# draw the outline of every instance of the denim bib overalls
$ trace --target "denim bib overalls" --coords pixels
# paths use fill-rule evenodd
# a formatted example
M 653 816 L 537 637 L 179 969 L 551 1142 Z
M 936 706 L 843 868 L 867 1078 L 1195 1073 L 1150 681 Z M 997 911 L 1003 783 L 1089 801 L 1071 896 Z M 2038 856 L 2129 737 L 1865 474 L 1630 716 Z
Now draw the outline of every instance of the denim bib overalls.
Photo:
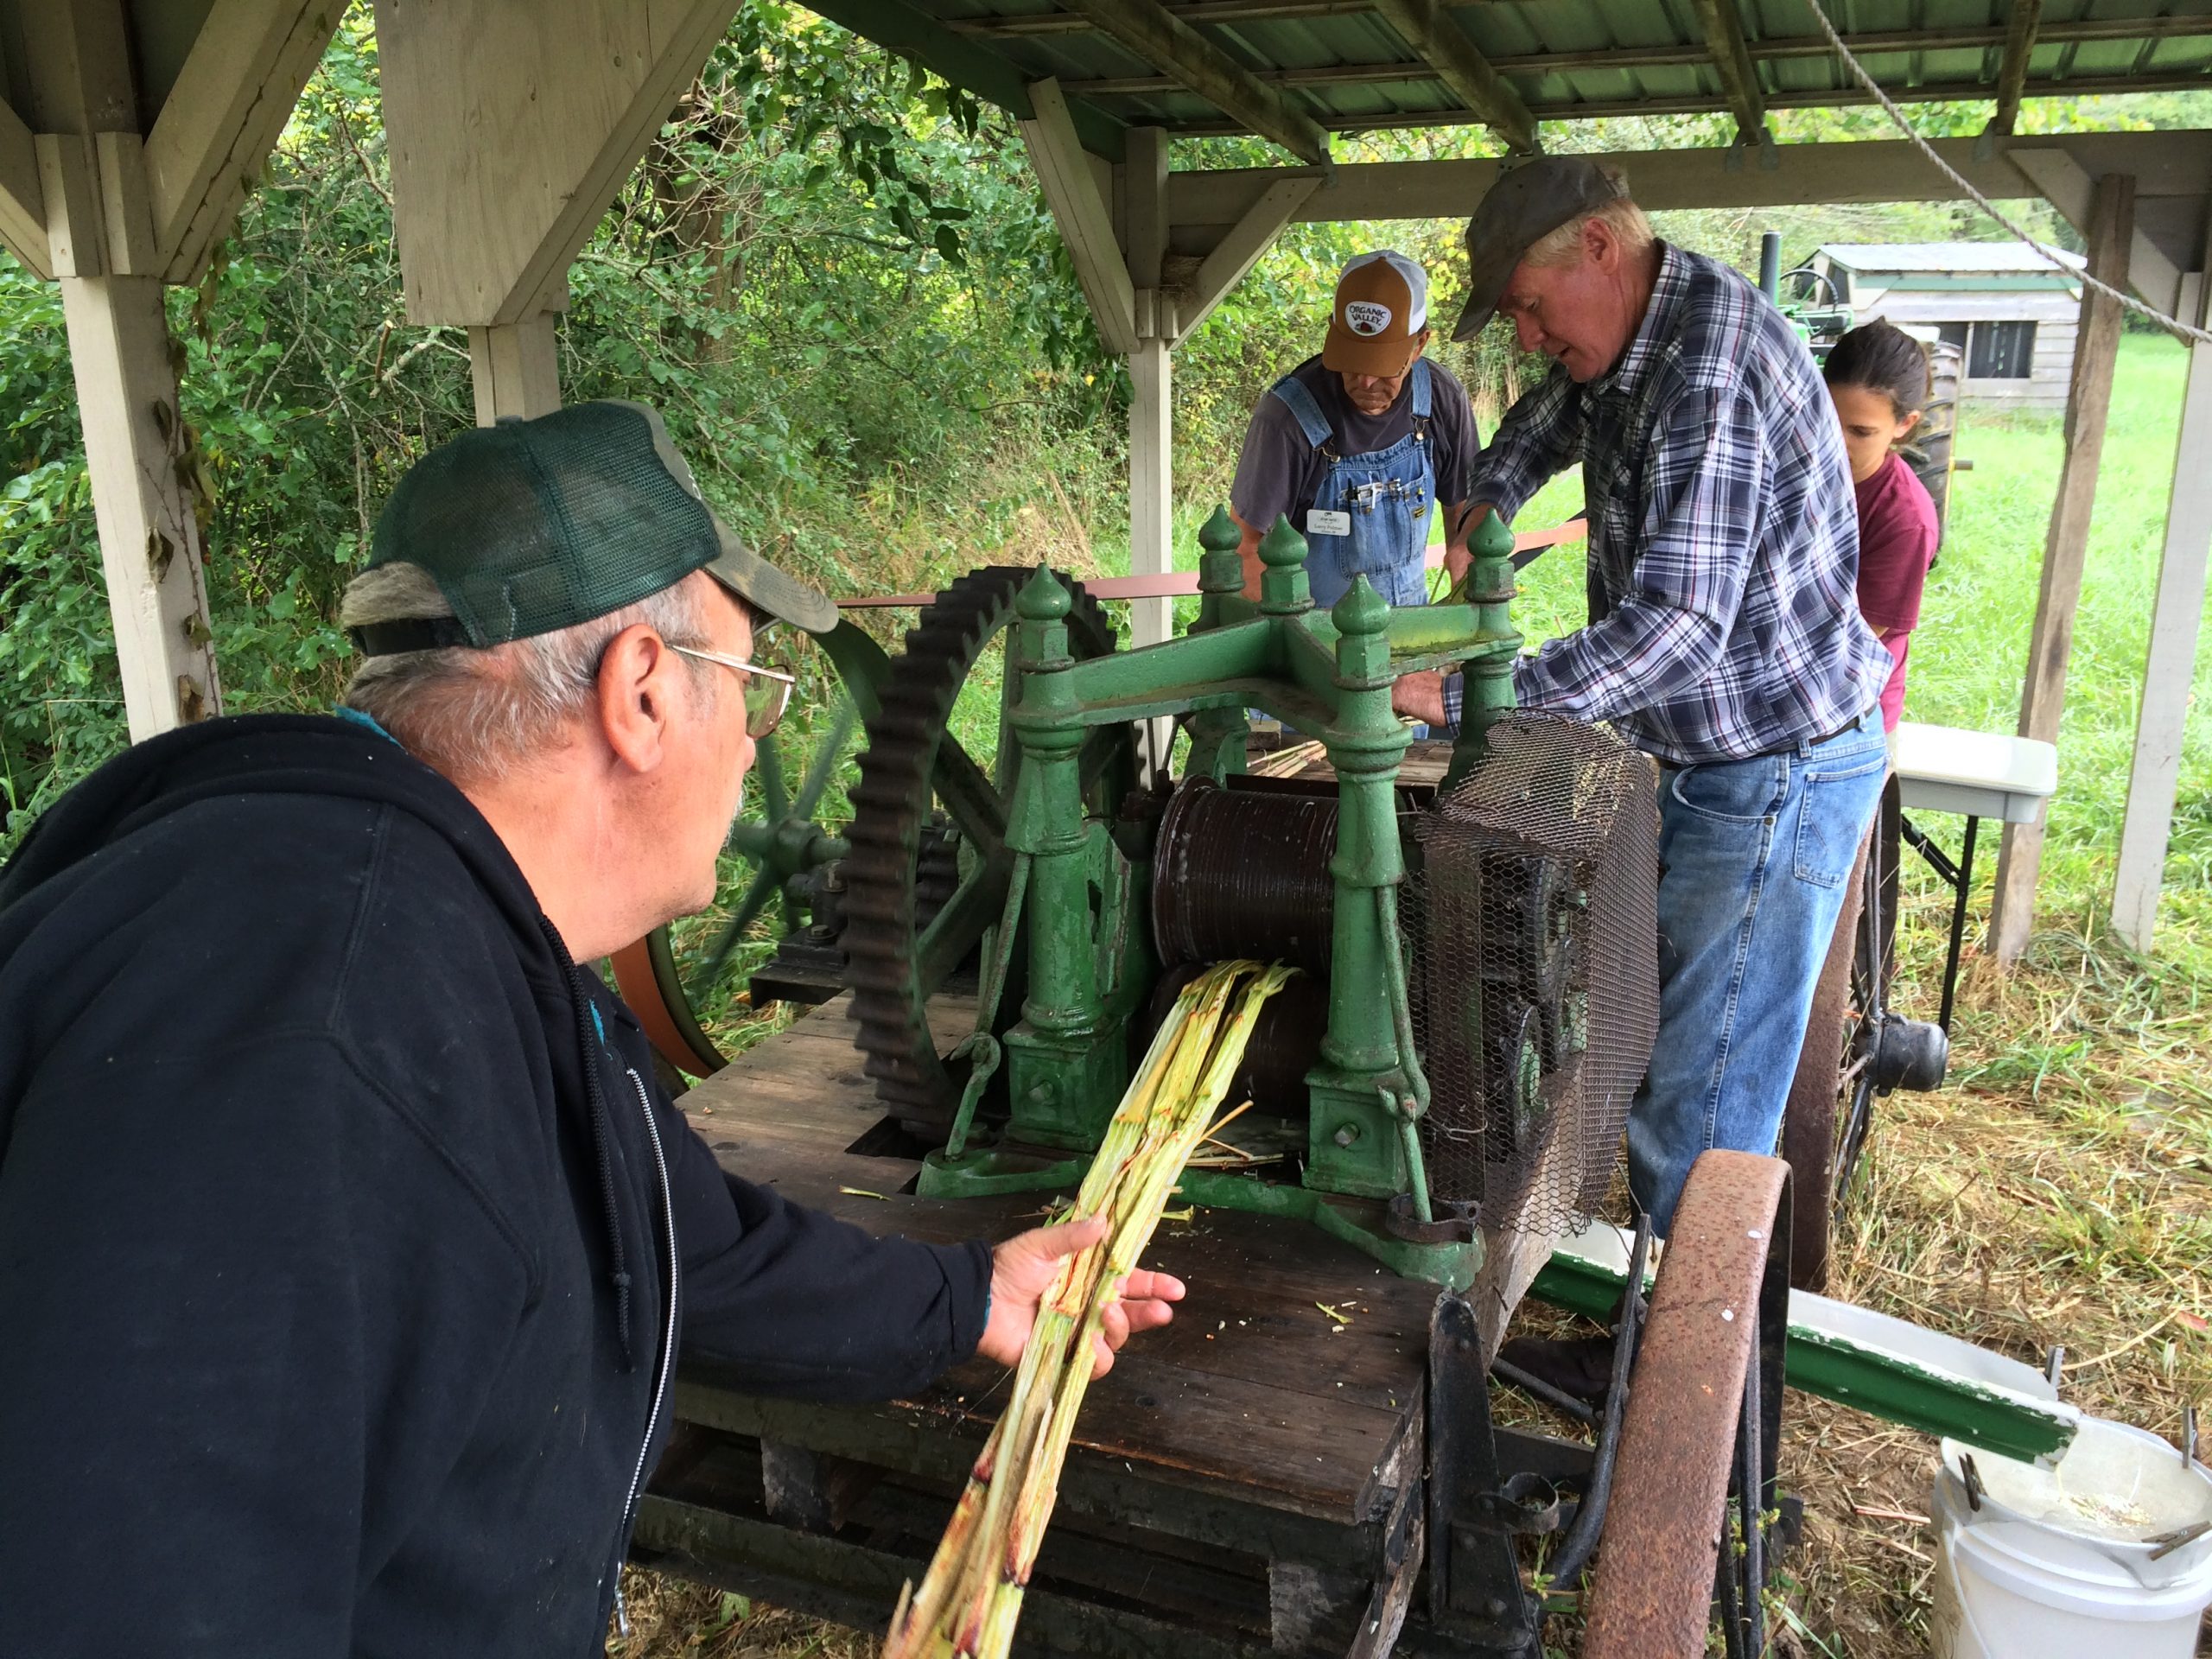
M 1349 534 L 1316 532 L 1309 521 L 1294 525 L 1307 541 L 1306 572 L 1313 603 L 1328 609 L 1350 589 L 1354 576 L 1363 575 L 1393 607 L 1426 603 L 1425 554 L 1435 498 L 1436 477 L 1429 435 L 1431 387 L 1429 365 L 1421 358 L 1412 366 L 1413 432 L 1382 450 L 1347 456 L 1336 454 L 1333 431 L 1309 390 L 1294 377 L 1286 377 L 1269 389 L 1292 412 L 1310 444 L 1330 463 L 1312 505 L 1313 512 L 1344 514 L 1350 525 Z

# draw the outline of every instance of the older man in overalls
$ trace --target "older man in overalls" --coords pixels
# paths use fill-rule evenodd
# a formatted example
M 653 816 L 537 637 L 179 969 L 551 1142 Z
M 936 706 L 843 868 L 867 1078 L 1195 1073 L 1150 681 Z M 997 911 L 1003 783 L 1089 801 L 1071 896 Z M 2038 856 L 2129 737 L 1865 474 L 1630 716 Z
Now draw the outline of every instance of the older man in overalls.
M 1248 429 L 1231 494 L 1231 511 L 1243 531 L 1241 547 L 1248 595 L 1259 595 L 1258 541 L 1284 516 L 1307 540 L 1307 580 L 1316 606 L 1333 606 L 1361 575 L 1393 606 L 1427 601 L 1425 556 L 1433 514 L 1440 500 L 1448 504 L 1444 524 L 1455 528 L 1464 516 L 1465 482 L 1480 447 L 1467 394 L 1448 371 L 1427 360 L 1427 280 L 1421 264 L 1402 253 L 1387 250 L 1359 255 L 1341 272 L 1323 352 L 1287 373 L 1262 398 Z M 1465 534 L 1453 530 L 1445 562 L 1455 579 L 1466 563 Z

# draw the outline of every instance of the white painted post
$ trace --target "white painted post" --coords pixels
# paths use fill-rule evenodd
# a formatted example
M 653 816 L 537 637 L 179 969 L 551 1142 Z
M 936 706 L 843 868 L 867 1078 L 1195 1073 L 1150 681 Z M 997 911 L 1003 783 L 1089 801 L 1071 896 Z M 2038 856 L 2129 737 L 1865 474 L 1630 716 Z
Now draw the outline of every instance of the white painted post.
M 122 8 L 77 2 L 30 9 L 23 30 L 34 140 L 51 270 L 60 288 L 129 733 L 134 742 L 220 712 L 202 565 L 203 543 L 193 493 L 199 476 L 181 415 Z
M 522 321 L 469 327 L 468 334 L 478 425 L 488 427 L 505 416 L 531 418 L 557 410 L 561 404 L 555 315 L 542 311 Z
M 1163 575 L 1173 569 L 1172 347 L 1176 328 L 1172 298 L 1160 291 L 1167 232 L 1166 204 L 1167 136 L 1159 128 L 1136 128 L 1128 133 L 1122 192 L 1126 211 L 1125 255 L 1134 290 L 1148 297 L 1135 303 L 1136 339 L 1128 358 L 1133 390 L 1128 426 L 1130 570 L 1133 575 Z M 1161 598 L 1132 601 L 1132 644 L 1141 646 L 1166 639 L 1172 627 L 1172 601 Z
M 2212 345 L 2192 345 L 2177 444 L 2113 893 L 2112 917 L 2114 931 L 2137 950 L 2149 951 L 2153 937 L 2178 779 L 2212 537 Z M 2208 246 L 2199 296 L 2212 296 L 2212 246 Z M 2212 310 L 2201 301 L 2194 311 L 2201 324 L 2212 323 Z
M 156 276 L 61 276 L 60 286 L 130 734 L 134 742 L 220 712 L 219 690 L 209 626 L 202 563 L 203 539 L 181 462 L 186 448 L 160 279 Z

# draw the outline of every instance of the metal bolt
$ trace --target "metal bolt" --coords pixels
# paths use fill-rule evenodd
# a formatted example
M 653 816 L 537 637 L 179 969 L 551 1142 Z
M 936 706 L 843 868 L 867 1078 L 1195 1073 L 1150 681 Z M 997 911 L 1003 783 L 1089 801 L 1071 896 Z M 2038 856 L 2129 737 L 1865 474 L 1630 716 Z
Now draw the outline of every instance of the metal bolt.
M 1735 1312 L 1732 1307 L 1723 1309 L 1722 1317 L 1724 1322 L 1732 1322 L 1735 1318 Z
M 1339 1125 L 1335 1131 L 1332 1137 L 1336 1144 L 1344 1148 L 1350 1148 L 1360 1139 L 1361 1130 L 1357 1123 L 1347 1122 Z

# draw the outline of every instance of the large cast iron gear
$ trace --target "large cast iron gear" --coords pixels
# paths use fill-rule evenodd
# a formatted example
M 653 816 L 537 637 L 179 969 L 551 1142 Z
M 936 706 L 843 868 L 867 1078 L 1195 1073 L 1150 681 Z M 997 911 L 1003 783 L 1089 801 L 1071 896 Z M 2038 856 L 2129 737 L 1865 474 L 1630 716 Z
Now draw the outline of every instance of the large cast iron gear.
M 995 639 L 1009 636 L 1017 594 L 1035 572 L 1026 567 L 987 567 L 956 580 L 922 614 L 881 687 L 879 711 L 867 720 L 845 866 L 847 928 L 844 939 L 859 1047 L 881 1099 L 905 1122 L 917 1129 L 946 1128 L 959 1099 L 960 1083 L 942 1060 L 926 1015 L 928 999 L 1001 915 L 1011 865 L 1003 838 L 1020 751 L 1001 712 L 996 768 L 989 773 L 963 750 L 949 725 L 962 689 Z M 935 803 L 963 840 L 961 884 L 925 928 L 918 925 L 916 861 Z M 1126 725 L 1095 730 L 1083 752 L 1086 803 L 1103 815 L 1134 785 L 1134 741 Z M 1071 654 L 1080 661 L 1113 651 L 1116 632 L 1098 603 L 1078 582 L 1065 578 L 1075 601 L 1066 619 Z M 1010 1023 L 1018 1013 L 1018 984 L 1001 1003 L 1001 1023 Z

